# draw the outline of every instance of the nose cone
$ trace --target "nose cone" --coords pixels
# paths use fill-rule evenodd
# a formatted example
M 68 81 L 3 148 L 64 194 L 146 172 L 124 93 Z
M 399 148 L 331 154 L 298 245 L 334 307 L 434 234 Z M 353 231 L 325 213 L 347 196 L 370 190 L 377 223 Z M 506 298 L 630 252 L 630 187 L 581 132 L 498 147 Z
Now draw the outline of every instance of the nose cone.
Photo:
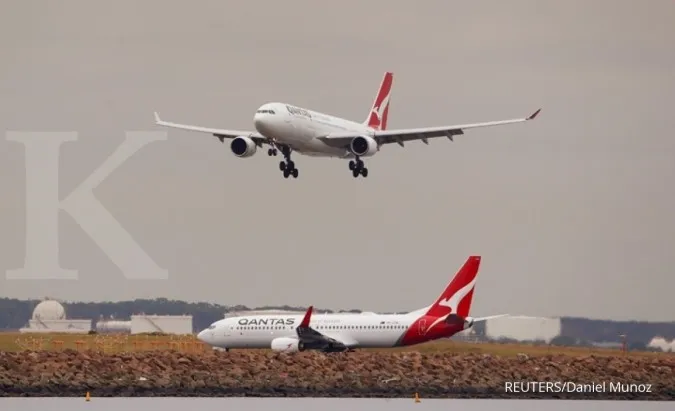
M 209 330 L 202 330 L 202 331 L 198 333 L 197 338 L 201 341 L 208 344 L 211 344 L 211 331 Z
M 256 129 L 259 133 L 264 134 L 266 129 L 269 127 L 267 127 L 268 121 L 268 115 L 266 114 L 260 113 L 256 113 L 254 117 L 254 125 Z

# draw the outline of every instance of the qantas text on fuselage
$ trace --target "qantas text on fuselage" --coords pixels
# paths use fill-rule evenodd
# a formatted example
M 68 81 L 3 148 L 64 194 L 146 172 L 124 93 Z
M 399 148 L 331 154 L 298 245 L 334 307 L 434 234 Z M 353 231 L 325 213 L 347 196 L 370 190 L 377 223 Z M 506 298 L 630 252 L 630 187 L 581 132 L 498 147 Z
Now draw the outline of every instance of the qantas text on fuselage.
M 407 314 L 380 315 L 372 313 L 352 314 L 323 314 L 313 315 L 311 306 L 304 315 L 259 315 L 232 317 L 217 321 L 198 334 L 198 338 L 209 345 L 228 350 L 232 348 L 270 348 L 276 351 L 290 351 L 317 350 L 328 352 L 336 352 L 350 350 L 356 348 L 382 348 L 413 345 L 441 338 L 446 338 L 471 327 L 477 322 L 504 315 L 476 318 L 469 317 L 469 312 L 481 257 L 471 255 L 433 304 Z
M 383 145 L 393 143 L 403 146 L 405 142 L 420 140 L 427 144 L 429 138 L 446 137 L 453 141 L 453 136 L 464 134 L 464 130 L 481 127 L 502 125 L 523 122 L 535 118 L 540 109 L 528 117 L 524 118 L 469 124 L 401 129 L 388 129 L 387 124 L 394 73 L 386 72 L 366 120 L 360 123 L 280 102 L 272 102 L 262 105 L 256 112 L 253 119 L 255 131 L 221 129 L 182 124 L 161 120 L 159 114 L 155 111 L 155 123 L 162 126 L 212 134 L 223 142 L 227 139 L 231 140 L 230 149 L 235 156 L 244 158 L 253 156 L 259 147 L 268 144 L 268 156 L 276 156 L 280 150 L 285 159 L 278 164 L 285 178 L 291 176 L 298 178 L 298 169 L 291 159 L 292 152 L 317 157 L 333 157 L 350 159 L 349 164 L 353 177 L 368 177 L 368 171 L 362 159 L 375 155 Z

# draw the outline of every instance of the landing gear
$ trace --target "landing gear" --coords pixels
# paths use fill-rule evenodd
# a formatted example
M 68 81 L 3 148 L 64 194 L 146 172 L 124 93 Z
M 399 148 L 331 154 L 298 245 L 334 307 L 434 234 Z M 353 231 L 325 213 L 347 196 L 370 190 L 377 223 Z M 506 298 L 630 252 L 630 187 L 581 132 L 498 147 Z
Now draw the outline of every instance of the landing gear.
M 349 168 L 352 172 L 353 177 L 355 178 L 359 176 L 360 175 L 364 177 L 364 178 L 368 176 L 368 170 L 365 166 L 362 160 L 360 160 L 357 156 L 356 160 L 350 160 L 349 163 Z
M 297 178 L 299 173 L 297 168 L 285 168 L 283 171 L 284 178 L 288 178 L 291 176 L 293 176 L 293 178 Z M 281 161 L 280 166 L 286 165 L 284 164 L 286 163 L 282 162 Z M 292 162 L 289 164 L 292 165 Z
M 270 148 L 268 150 L 268 156 L 277 156 L 278 152 L 277 145 L 272 141 L 270 141 L 269 144 L 270 144 Z
M 283 154 L 286 160 L 279 162 L 279 169 L 283 172 L 284 178 L 288 178 L 293 175 L 293 178 L 297 178 L 299 173 L 297 167 L 296 169 L 294 162 L 290 158 L 290 150 L 285 146 L 282 150 L 282 154 Z

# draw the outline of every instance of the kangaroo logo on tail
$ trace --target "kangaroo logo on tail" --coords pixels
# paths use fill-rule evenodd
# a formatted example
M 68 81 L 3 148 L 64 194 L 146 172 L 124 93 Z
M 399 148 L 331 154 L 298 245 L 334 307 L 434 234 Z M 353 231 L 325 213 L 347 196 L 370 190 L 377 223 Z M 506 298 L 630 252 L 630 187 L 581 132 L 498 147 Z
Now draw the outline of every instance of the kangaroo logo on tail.
M 452 313 L 462 317 L 468 316 L 476 280 L 477 274 L 481 259 L 479 256 L 473 256 L 468 258 L 463 267 L 460 269 L 451 282 L 438 299 L 430 308 L 426 315 L 436 317 L 434 321 L 426 330 L 427 332 L 432 329 L 435 325 L 447 319 Z
M 383 79 L 378 92 L 366 121 L 366 124 L 370 127 L 379 130 L 385 130 L 387 126 L 388 112 L 391 92 L 393 81 L 393 73 L 389 72 L 386 72 Z

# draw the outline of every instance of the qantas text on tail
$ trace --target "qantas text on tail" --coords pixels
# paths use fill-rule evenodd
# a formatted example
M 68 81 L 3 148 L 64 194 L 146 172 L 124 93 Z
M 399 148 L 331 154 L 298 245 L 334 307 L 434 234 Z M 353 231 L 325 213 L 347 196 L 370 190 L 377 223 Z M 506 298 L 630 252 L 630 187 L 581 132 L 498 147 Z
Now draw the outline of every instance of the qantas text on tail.
M 428 145 L 428 138 L 447 136 L 451 141 L 454 135 L 462 135 L 466 129 L 517 123 L 534 119 L 540 110 L 525 118 L 460 125 L 428 127 L 405 129 L 388 129 L 387 124 L 393 80 L 393 73 L 386 72 L 372 106 L 364 122 L 360 123 L 279 102 L 266 103 L 257 110 L 254 116 L 255 131 L 232 130 L 209 128 L 163 121 L 155 111 L 156 124 L 163 126 L 213 134 L 222 142 L 226 139 L 231 139 L 230 150 L 238 157 L 249 157 L 255 154 L 257 149 L 265 144 L 269 145 L 268 155 L 276 156 L 280 150 L 285 159 L 278 164 L 286 179 L 290 176 L 297 178 L 298 170 L 291 158 L 292 151 L 309 156 L 349 158 L 349 167 L 354 177 L 362 176 L 367 178 L 368 172 L 362 158 L 375 155 L 383 144 L 397 143 L 402 146 L 408 141 L 421 140 Z
M 311 306 L 304 315 L 259 315 L 232 317 L 217 321 L 197 335 L 199 339 L 212 346 L 226 349 L 235 348 L 264 348 L 287 352 L 310 350 L 318 350 L 326 352 L 337 352 L 360 348 L 382 348 L 408 346 L 451 336 L 470 327 L 477 322 L 506 315 L 506 314 L 480 318 L 470 318 L 469 312 L 481 257 L 471 255 L 440 296 L 432 305 L 407 314 L 380 315 L 372 313 L 354 314 L 335 314 L 313 315 Z

